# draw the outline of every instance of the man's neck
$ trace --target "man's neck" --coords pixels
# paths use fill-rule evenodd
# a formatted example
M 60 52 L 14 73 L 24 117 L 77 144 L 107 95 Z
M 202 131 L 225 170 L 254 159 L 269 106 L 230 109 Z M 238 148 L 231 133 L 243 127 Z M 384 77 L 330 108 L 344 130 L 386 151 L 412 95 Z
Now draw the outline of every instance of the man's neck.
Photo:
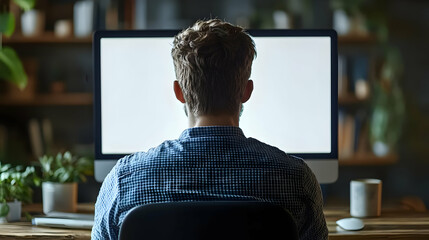
M 228 115 L 204 115 L 202 116 L 194 117 L 190 117 L 189 120 L 189 126 L 192 127 L 213 126 L 234 126 L 238 127 L 239 125 L 239 118 L 238 116 Z

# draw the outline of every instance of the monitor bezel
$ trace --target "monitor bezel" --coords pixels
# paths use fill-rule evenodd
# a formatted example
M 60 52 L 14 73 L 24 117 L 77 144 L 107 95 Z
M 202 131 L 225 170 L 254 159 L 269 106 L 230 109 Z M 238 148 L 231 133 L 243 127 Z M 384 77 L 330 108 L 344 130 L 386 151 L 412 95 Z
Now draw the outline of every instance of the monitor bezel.
M 331 86 L 331 151 L 328 153 L 288 153 L 304 159 L 321 160 L 338 160 L 338 85 L 337 34 L 334 30 L 328 29 L 319 29 L 315 30 L 311 29 L 300 30 L 290 29 L 271 29 L 269 30 L 246 30 L 253 37 L 308 37 L 329 37 L 331 50 Z M 100 56 L 100 44 L 102 38 L 121 38 L 125 37 L 129 38 L 148 37 L 172 37 L 178 34 L 181 30 L 124 30 L 114 31 L 105 30 L 101 31 L 96 31 L 93 36 L 94 90 L 94 128 L 95 160 L 117 160 L 129 154 L 106 154 L 102 153 L 102 143 L 101 132 L 102 128 L 101 115 L 101 79 Z

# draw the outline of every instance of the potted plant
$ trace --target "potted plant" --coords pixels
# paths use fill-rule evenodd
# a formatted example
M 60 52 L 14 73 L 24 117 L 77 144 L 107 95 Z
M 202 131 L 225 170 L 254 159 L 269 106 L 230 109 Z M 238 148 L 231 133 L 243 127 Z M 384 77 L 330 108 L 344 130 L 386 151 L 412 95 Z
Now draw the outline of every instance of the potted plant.
M 78 182 L 85 182 L 86 178 L 85 175 L 89 175 L 93 173 L 93 161 L 87 158 L 74 156 L 68 151 L 63 154 L 59 153 L 55 157 L 46 155 L 38 159 L 41 165 L 42 177 L 42 187 L 43 209 L 44 213 L 46 214 L 52 211 L 72 212 L 76 212 L 77 204 L 77 194 Z
M 31 186 L 35 185 L 38 186 L 40 182 L 40 180 L 35 173 L 35 168 L 31 166 L 25 168 L 21 166 L 13 167 L 9 164 L 2 165 L 0 162 L 0 222 L 5 222 L 5 219 L 10 222 L 15 221 L 19 221 L 21 217 L 21 207 L 22 203 L 30 203 L 32 200 L 32 194 L 33 192 Z
M 27 76 L 25 72 L 22 64 L 18 56 L 15 51 L 11 48 L 6 46 L 2 46 L 2 35 L 9 37 L 12 35 L 15 29 L 15 17 L 12 12 L 9 11 L 10 4 L 10 0 L 0 0 L 0 79 L 6 80 L 16 84 L 21 90 L 25 88 L 27 84 Z M 16 4 L 22 9 L 27 11 L 33 8 L 35 4 L 35 0 L 11 0 Z
M 402 133 L 402 128 L 405 117 L 405 105 L 403 95 L 399 85 L 399 81 L 402 75 L 403 67 L 402 58 L 398 50 L 394 48 L 386 48 L 385 59 L 383 59 L 380 67 L 376 72 L 375 76 L 376 80 L 373 85 L 373 91 L 371 105 L 372 114 L 370 120 L 370 141 L 374 154 L 378 156 L 384 156 L 390 153 L 394 152 L 395 147 Z

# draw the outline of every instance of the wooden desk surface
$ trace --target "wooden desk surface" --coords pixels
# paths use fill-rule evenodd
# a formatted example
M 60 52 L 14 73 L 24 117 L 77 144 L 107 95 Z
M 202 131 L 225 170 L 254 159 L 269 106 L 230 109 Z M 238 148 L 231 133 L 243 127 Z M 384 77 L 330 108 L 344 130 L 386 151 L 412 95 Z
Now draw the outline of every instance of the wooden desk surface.
M 87 240 L 91 239 L 91 230 L 66 229 L 34 226 L 30 222 L 17 222 L 4 224 L 0 224 L 0 239 L 4 240 L 15 239 L 47 239 L 51 240 L 56 239 L 66 239 Z M 33 213 L 42 213 L 42 204 L 37 204 L 25 205 L 22 207 L 22 211 Z M 89 203 L 87 204 L 79 204 L 77 211 L 80 213 L 94 213 L 94 204 Z
M 346 231 L 336 226 L 336 220 L 343 218 L 350 217 L 348 208 L 335 208 L 329 207 L 324 210 L 329 232 L 329 239 L 351 239 L 355 240 L 360 239 L 367 239 L 371 240 L 380 239 L 429 239 L 429 212 L 418 213 L 407 210 L 383 209 L 381 217 L 373 218 L 367 218 L 363 219 L 365 226 L 363 230 L 359 231 Z M 30 222 L 19 222 L 0 225 L 0 239 L 77 239 L 81 240 L 90 238 L 91 230 L 75 230 L 32 226 Z M 87 209 L 85 206 L 83 209 Z
M 362 239 L 372 240 L 379 239 L 422 239 L 429 240 L 429 212 L 415 212 L 408 210 L 387 209 L 383 209 L 381 217 L 367 218 L 363 218 L 365 228 L 359 231 L 347 231 L 342 229 L 336 225 L 336 221 L 340 219 L 350 217 L 349 210 L 348 208 L 328 208 L 324 210 L 329 232 L 329 239 L 333 240 L 340 239 L 351 239 L 355 240 Z
M 64 229 L 56 228 L 42 227 L 32 226 L 30 222 L 18 222 L 16 223 L 9 223 L 0 225 L 0 239 L 4 240 L 15 239 L 47 239 L 51 240 L 56 239 L 68 239 L 87 240 L 91 239 L 91 231 L 89 230 Z

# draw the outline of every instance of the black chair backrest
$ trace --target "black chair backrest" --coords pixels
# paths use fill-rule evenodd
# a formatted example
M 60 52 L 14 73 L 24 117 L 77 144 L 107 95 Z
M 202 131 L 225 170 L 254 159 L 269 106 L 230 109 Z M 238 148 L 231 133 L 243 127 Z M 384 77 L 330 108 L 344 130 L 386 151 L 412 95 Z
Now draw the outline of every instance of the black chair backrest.
M 298 239 L 298 233 L 295 221 L 289 212 L 279 206 L 264 202 L 220 201 L 201 202 L 173 202 L 149 204 L 136 207 L 127 214 L 123 222 L 120 230 L 119 239 L 124 240 L 143 239 L 148 240 L 176 240 L 180 239 L 193 240 L 215 239 L 222 240 L 226 240 L 230 239 L 239 240 L 259 239 L 263 240 L 280 239 Z

